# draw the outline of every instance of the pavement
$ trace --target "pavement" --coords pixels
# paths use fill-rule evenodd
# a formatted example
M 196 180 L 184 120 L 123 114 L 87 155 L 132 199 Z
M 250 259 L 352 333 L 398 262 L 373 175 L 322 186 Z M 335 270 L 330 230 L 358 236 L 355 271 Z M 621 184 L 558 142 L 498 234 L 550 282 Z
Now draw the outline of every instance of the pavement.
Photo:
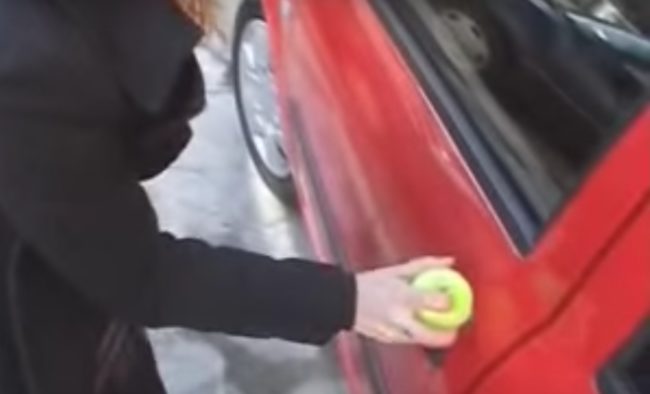
M 238 120 L 232 90 L 226 78 L 225 56 L 220 56 L 218 51 L 199 48 L 197 54 L 204 70 L 208 92 L 208 105 L 206 111 L 193 122 L 195 135 L 189 147 L 171 168 L 145 186 L 160 218 L 161 227 L 179 236 L 201 238 L 215 245 L 227 245 L 269 254 L 279 258 L 292 256 L 307 257 L 312 256 L 298 213 L 283 207 L 264 186 L 247 155 Z M 344 394 L 341 376 L 331 347 L 319 348 L 288 343 L 278 340 L 257 340 L 202 333 L 176 328 L 149 331 L 162 377 L 170 394 Z

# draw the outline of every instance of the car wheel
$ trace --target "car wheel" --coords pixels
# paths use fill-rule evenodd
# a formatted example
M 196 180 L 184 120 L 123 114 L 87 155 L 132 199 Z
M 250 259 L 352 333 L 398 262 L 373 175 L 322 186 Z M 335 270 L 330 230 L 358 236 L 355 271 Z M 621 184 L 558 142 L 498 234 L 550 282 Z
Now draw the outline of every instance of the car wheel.
M 280 200 L 289 205 L 295 204 L 295 189 L 283 143 L 282 132 L 276 90 L 270 56 L 268 29 L 259 0 L 244 0 L 237 14 L 233 47 L 233 62 L 232 69 L 236 102 L 245 141 L 253 162 L 262 179 L 269 188 Z
M 453 36 L 460 49 L 460 53 L 452 49 L 445 48 L 451 61 L 460 68 L 470 67 L 476 73 L 488 79 L 503 74 L 504 64 L 508 59 L 504 38 L 497 26 L 496 21 L 491 18 L 486 10 L 477 2 L 473 0 L 436 0 L 434 2 L 441 25 Z M 443 45 L 446 38 L 442 37 Z

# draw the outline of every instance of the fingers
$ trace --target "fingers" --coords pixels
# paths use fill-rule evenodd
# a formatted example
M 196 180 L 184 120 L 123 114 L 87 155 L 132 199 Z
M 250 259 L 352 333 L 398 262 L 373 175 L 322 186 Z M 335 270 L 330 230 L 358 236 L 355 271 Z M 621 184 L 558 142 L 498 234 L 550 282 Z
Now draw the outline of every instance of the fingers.
M 409 338 L 406 332 L 394 324 L 386 322 L 383 323 L 367 324 L 357 330 L 361 334 L 376 341 L 387 344 L 405 344 L 410 343 Z
M 403 330 L 398 327 L 392 326 L 385 326 L 383 327 L 379 327 L 374 330 L 371 333 L 370 337 L 382 343 L 387 344 L 411 344 L 408 334 Z
M 404 343 L 415 344 L 430 348 L 445 348 L 451 346 L 457 339 L 457 331 L 435 331 L 427 328 L 418 321 L 411 312 L 403 311 L 394 316 L 394 323 L 403 334 L 400 343 Z
M 404 290 L 407 294 L 404 300 L 405 306 L 415 310 L 425 309 L 443 312 L 449 310 L 451 307 L 451 302 L 447 294 L 439 293 L 423 293 L 406 286 Z
M 414 345 L 435 349 L 447 348 L 453 344 L 457 338 L 457 331 L 435 331 L 427 328 L 417 321 L 410 312 L 405 311 L 394 314 L 390 322 L 374 325 L 363 330 L 364 335 L 382 343 L 389 344 Z
M 415 321 L 406 322 L 406 320 L 398 326 L 386 327 L 382 329 L 370 330 L 362 334 L 363 335 L 385 344 L 415 345 L 433 349 L 439 349 L 448 348 L 456 342 L 457 338 L 457 332 L 453 331 L 447 332 L 435 331 L 431 331 L 424 328 Z
M 450 300 L 448 296 L 443 294 L 432 294 L 428 295 L 420 295 L 415 303 L 414 308 L 416 310 L 422 309 L 438 311 L 442 312 L 447 311 L 451 308 L 451 304 Z
M 453 257 L 421 257 L 399 266 L 396 266 L 390 269 L 396 274 L 405 277 L 413 277 L 428 270 L 438 268 L 447 268 L 453 266 L 455 261 Z

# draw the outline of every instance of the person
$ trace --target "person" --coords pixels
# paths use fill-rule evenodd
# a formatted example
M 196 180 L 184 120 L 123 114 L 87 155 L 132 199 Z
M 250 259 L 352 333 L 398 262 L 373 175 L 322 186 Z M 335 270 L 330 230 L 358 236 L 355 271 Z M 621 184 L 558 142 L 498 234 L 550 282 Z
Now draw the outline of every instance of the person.
M 276 337 L 303 343 L 324 344 L 341 330 L 352 330 L 382 342 L 444 347 L 454 342 L 455 334 L 428 331 L 413 318 L 415 308 L 446 308 L 446 299 L 415 293 L 405 279 L 427 269 L 452 264 L 449 259 L 423 258 L 404 265 L 354 275 L 334 266 L 293 259 L 279 262 L 262 255 L 226 247 L 215 247 L 196 239 L 178 239 L 159 230 L 155 213 L 139 182 L 160 173 L 179 155 L 191 136 L 188 122 L 204 105 L 203 81 L 192 51 L 202 32 L 173 0 L 0 0 L 0 253 L 0 390 L 4 394 L 156 394 L 164 392 L 150 346 L 141 328 L 174 326 L 255 337 Z

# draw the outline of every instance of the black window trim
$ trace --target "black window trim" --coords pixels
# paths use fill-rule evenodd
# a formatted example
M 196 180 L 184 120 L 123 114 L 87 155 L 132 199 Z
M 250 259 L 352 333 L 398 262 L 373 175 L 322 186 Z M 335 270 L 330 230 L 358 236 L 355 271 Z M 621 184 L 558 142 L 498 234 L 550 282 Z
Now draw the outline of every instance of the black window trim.
M 616 133 L 602 144 L 580 174 L 578 182 L 547 219 L 541 220 L 527 201 L 524 193 L 500 160 L 490 146 L 471 112 L 458 96 L 437 63 L 431 58 L 442 53 L 428 53 L 417 40 L 426 40 L 429 33 L 423 26 L 420 30 L 405 26 L 404 20 L 413 20 L 412 10 L 403 3 L 401 7 L 393 4 L 393 0 L 367 0 L 381 20 L 415 76 L 420 82 L 420 86 L 443 123 L 489 202 L 491 208 L 499 219 L 519 255 L 523 257 L 531 253 L 538 241 L 552 225 L 557 216 L 572 199 L 589 174 L 625 133 Z M 623 129 L 645 108 L 650 97 L 650 91 L 639 102 L 625 114 L 617 128 Z

